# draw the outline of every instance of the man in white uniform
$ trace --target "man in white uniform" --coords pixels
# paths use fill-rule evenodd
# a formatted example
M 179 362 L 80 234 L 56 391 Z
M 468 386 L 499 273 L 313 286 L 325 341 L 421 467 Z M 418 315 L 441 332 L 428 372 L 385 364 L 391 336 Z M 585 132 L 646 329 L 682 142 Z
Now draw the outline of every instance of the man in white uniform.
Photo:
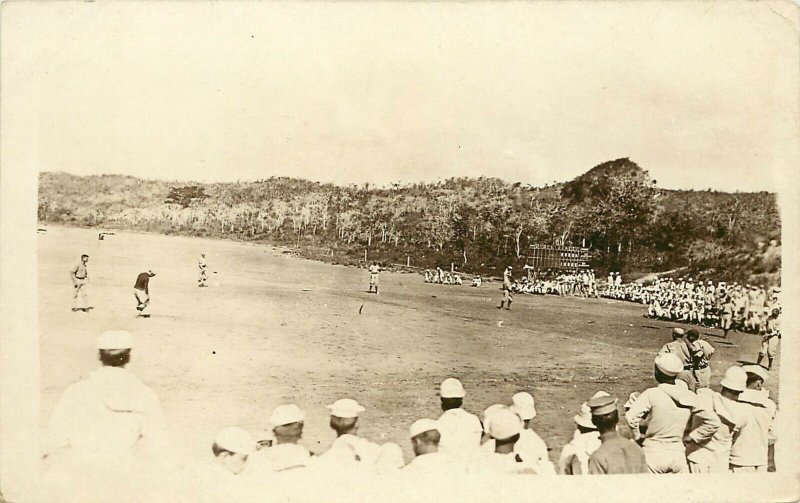
M 747 374 L 746 390 L 739 395 L 739 402 L 745 406 L 747 415 L 747 422 L 741 429 L 738 436 L 734 439 L 730 454 L 730 472 L 766 472 L 768 465 L 768 456 L 770 440 L 774 441 L 773 430 L 773 424 L 777 408 L 776 404 L 768 397 L 767 390 L 763 388 L 763 383 L 768 377 L 768 371 L 759 365 L 750 365 L 742 367 Z
M 253 473 L 267 476 L 272 472 L 278 472 L 306 467 L 311 456 L 308 450 L 299 443 L 303 432 L 305 413 L 294 404 L 280 405 L 274 409 L 269 421 L 273 428 L 275 443 L 270 447 L 259 450 L 252 455 L 252 459 L 248 467 L 248 471 Z
M 447 378 L 440 384 L 440 393 L 441 407 L 444 412 L 437 421 L 437 428 L 441 436 L 439 447 L 441 451 L 465 462 L 475 451 L 479 447 L 483 428 L 478 417 L 468 412 L 462 408 L 465 392 L 463 386 L 459 380 L 454 378 Z

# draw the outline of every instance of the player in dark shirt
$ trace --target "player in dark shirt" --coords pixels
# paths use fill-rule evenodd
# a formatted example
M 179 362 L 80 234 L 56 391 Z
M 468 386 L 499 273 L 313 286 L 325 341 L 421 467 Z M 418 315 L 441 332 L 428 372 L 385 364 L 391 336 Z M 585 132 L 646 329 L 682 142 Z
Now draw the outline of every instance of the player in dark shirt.
M 134 294 L 137 301 L 137 311 L 139 311 L 139 316 L 149 319 L 150 315 L 147 310 L 150 304 L 149 287 L 149 281 L 151 277 L 155 276 L 155 274 L 151 269 L 146 272 L 140 273 L 137 277 L 134 287 Z

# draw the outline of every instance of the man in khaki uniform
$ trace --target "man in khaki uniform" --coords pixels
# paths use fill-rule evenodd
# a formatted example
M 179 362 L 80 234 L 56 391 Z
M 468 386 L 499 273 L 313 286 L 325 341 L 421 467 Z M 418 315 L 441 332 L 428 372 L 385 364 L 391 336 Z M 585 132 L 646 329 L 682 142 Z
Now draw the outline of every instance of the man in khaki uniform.
M 688 423 L 694 417 L 698 418 L 697 425 L 685 436 L 688 442 L 706 443 L 720 426 L 719 418 L 711 411 L 701 408 L 696 395 L 685 387 L 676 385 L 676 377 L 683 369 L 683 363 L 675 354 L 667 353 L 656 356 L 654 374 L 658 385 L 642 392 L 625 415 L 628 424 L 637 440 L 641 437 L 639 426 L 642 419 L 649 414 L 650 418 L 643 442 L 643 448 L 650 473 L 687 473 L 686 450 L 684 443 L 684 436 Z
M 88 301 L 86 291 L 86 287 L 88 283 L 88 271 L 87 266 L 89 257 L 87 254 L 83 254 L 78 264 L 70 270 L 70 274 L 73 286 L 73 291 L 72 312 L 78 311 L 89 312 Z
M 591 455 L 588 462 L 589 473 L 593 475 L 628 474 L 647 473 L 648 468 L 642 448 L 631 440 L 620 435 L 616 428 L 619 418 L 617 407 L 617 399 L 610 396 L 596 396 L 586 402 L 591 412 L 592 421 L 599 431 L 601 444 Z

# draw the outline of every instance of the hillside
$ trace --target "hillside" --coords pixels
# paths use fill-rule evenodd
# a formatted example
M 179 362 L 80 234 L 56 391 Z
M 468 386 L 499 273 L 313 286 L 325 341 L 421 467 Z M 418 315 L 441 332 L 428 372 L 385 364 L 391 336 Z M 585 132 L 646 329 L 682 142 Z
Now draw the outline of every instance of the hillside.
M 129 229 L 164 233 L 227 238 L 293 246 L 305 256 L 356 264 L 366 250 L 370 259 L 419 267 L 454 266 L 467 273 L 496 274 L 508 263 L 523 265 L 528 245 L 559 243 L 586 246 L 595 253 L 594 265 L 599 271 L 620 270 L 630 276 L 685 267 L 692 273 L 731 281 L 778 282 L 780 271 L 780 219 L 774 193 L 732 193 L 659 189 L 648 173 L 627 158 L 601 164 L 570 182 L 538 188 L 491 178 L 455 178 L 435 183 L 417 183 L 378 188 L 352 185 L 344 187 L 284 177 L 270 178 L 254 182 L 203 184 L 170 183 L 116 175 L 81 177 L 64 173 L 40 174 L 39 221 L 86 227 Z

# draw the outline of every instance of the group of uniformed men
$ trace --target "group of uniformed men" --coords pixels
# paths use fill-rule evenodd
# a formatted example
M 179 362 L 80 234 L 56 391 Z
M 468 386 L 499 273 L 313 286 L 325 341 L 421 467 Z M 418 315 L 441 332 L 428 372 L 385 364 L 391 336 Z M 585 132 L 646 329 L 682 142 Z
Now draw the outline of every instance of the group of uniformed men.
M 511 289 L 515 292 L 528 294 L 591 297 L 598 297 L 597 283 L 594 270 L 589 269 L 567 273 L 557 274 L 551 271 L 547 271 L 538 277 L 525 276 L 513 282 Z
M 459 274 L 454 272 L 446 272 L 437 266 L 437 268 L 432 270 L 430 269 L 425 269 L 424 273 L 424 279 L 425 283 L 430 283 L 450 285 L 457 285 L 459 286 L 463 284 L 463 280 Z M 473 285 L 474 286 L 480 286 L 478 285 Z

